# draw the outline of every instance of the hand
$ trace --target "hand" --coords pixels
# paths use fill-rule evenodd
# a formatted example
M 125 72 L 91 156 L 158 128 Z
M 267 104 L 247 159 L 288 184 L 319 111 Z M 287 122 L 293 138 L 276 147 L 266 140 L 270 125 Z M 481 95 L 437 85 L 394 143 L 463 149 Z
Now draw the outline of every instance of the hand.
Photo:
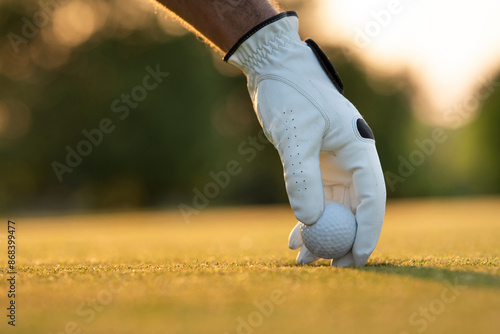
M 284 12 L 260 24 L 244 36 L 226 55 L 225 60 L 241 69 L 248 77 L 248 87 L 258 119 L 267 137 L 278 151 L 283 164 L 286 188 L 291 206 L 297 219 L 305 224 L 314 224 L 323 213 L 325 201 L 337 201 L 351 209 L 356 218 L 358 226 L 353 250 L 341 258 L 332 260 L 332 265 L 340 266 L 355 265 L 361 266 L 365 264 L 378 242 L 384 217 L 386 195 L 384 180 L 372 132 L 357 110 L 343 95 L 343 85 L 333 66 L 326 56 L 312 40 L 302 41 L 298 34 L 298 19 L 295 12 Z M 293 248 L 303 247 L 297 258 L 298 263 L 308 263 L 318 259 L 303 246 L 300 235 L 295 228 L 290 235 L 289 246 Z

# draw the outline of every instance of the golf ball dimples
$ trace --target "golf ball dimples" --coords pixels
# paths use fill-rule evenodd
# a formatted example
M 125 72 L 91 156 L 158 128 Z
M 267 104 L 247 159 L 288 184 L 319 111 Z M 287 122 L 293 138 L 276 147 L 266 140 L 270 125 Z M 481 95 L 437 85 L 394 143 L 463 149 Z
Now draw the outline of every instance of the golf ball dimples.
M 301 222 L 301 234 L 303 242 L 307 249 L 311 251 L 315 256 L 326 259 L 334 259 L 342 257 L 350 251 L 353 245 L 355 238 L 357 226 L 355 218 L 351 211 L 341 204 L 337 202 L 327 202 L 323 214 L 315 224 L 311 225 L 306 225 Z

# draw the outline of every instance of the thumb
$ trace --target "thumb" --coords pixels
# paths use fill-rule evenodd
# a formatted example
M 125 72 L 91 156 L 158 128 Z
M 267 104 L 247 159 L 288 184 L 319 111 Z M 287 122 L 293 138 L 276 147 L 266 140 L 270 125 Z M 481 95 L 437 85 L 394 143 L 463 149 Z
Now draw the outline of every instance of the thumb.
M 375 147 L 374 145 L 361 152 L 365 158 L 365 164 L 363 165 L 353 173 L 353 183 L 357 197 L 360 203 L 356 210 L 356 218 L 358 226 L 355 242 L 352 249 L 354 264 L 358 266 L 364 266 L 374 249 L 378 241 L 382 227 L 384 218 L 386 198 L 386 192 L 384 178 Z

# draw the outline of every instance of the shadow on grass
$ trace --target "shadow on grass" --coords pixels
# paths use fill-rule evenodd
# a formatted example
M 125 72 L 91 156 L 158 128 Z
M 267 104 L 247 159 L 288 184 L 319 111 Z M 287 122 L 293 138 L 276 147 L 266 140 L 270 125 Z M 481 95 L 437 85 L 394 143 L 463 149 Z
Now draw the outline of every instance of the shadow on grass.
M 371 262 L 367 266 L 355 269 L 361 271 L 381 273 L 384 274 L 408 276 L 421 279 L 440 281 L 438 282 L 448 281 L 455 285 L 500 288 L 500 276 L 493 274 L 459 269 L 443 268 L 434 267 L 432 263 L 429 264 L 419 265 L 405 263 Z M 498 266 L 498 264 L 490 264 L 493 266 Z
M 438 282 L 448 281 L 456 285 L 484 287 L 500 288 L 500 275 L 495 273 L 481 272 L 476 271 L 479 267 L 481 269 L 498 268 L 500 265 L 500 261 L 496 258 L 492 260 L 464 258 L 425 258 L 421 259 L 372 259 L 365 267 L 348 267 L 348 268 L 360 271 L 392 275 L 408 276 L 420 279 L 439 281 Z M 318 267 L 330 267 L 330 261 L 325 260 L 321 260 L 307 266 Z M 289 266 L 296 266 L 296 264 L 292 264 Z

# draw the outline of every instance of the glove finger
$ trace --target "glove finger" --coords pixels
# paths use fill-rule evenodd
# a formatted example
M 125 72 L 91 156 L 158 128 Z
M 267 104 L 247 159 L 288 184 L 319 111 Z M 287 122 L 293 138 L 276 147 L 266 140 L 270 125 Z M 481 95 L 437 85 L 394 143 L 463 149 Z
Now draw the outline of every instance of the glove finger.
M 354 214 L 355 214 L 356 205 L 358 204 L 355 199 L 352 198 L 351 194 L 350 189 L 343 184 L 339 184 L 331 186 L 325 186 L 324 188 L 325 194 L 325 198 L 326 202 L 333 201 L 341 203 L 347 208 Z
M 320 259 L 321 258 L 317 257 L 304 246 L 302 246 L 302 248 L 300 250 L 296 260 L 298 264 L 302 265 L 303 264 L 308 264 L 316 261 Z
M 355 203 L 356 201 L 352 199 L 351 193 L 347 187 L 343 184 L 337 184 L 329 186 L 325 186 L 325 197 L 327 201 L 335 201 L 341 203 L 354 213 L 355 213 Z M 353 255 L 351 250 L 345 255 L 340 258 L 332 260 L 331 265 L 337 267 L 343 267 L 353 265 L 354 263 Z
M 349 266 L 354 264 L 354 260 L 352 250 L 342 257 L 338 259 L 333 259 L 331 263 L 332 266 L 339 267 L 344 267 Z
M 259 120 L 267 137 L 278 151 L 283 165 L 286 189 L 292 209 L 297 219 L 305 224 L 314 224 L 322 214 L 324 209 L 324 199 L 323 186 L 319 160 L 319 156 L 325 132 L 328 128 L 327 118 L 320 105 L 306 92 L 287 80 L 278 78 L 263 80 L 258 84 L 258 90 L 253 98 Z
M 300 225 L 300 221 L 292 230 L 289 236 L 289 248 L 293 250 L 297 249 L 303 246 L 303 242 L 301 236 Z
M 324 209 L 324 193 L 319 158 L 322 138 L 321 131 L 306 129 L 301 130 L 297 123 L 297 127 L 277 146 L 283 163 L 285 183 L 290 203 L 296 217 L 301 222 L 308 225 L 313 224 L 317 221 L 322 214 Z
M 359 204 L 356 209 L 357 233 L 352 252 L 355 265 L 361 266 L 365 265 L 368 259 L 375 248 L 381 232 L 385 212 L 386 192 L 384 178 L 375 146 L 367 143 L 358 148 L 357 152 L 359 161 L 365 161 L 358 168 L 354 169 L 353 176 L 353 187 Z
M 320 153 L 320 164 L 323 180 L 324 192 L 326 201 L 335 201 L 341 203 L 353 212 L 354 215 L 356 206 L 359 204 L 354 196 L 352 189 L 352 173 L 339 165 L 338 158 L 330 153 Z

